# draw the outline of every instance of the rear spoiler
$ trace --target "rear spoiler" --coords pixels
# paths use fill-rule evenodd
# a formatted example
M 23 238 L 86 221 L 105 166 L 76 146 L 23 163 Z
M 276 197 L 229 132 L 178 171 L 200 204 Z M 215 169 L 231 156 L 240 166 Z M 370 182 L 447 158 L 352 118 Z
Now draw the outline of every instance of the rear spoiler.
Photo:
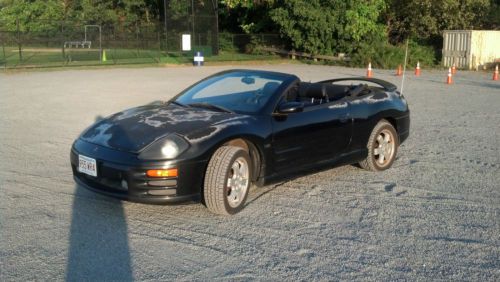
M 327 80 L 316 82 L 319 83 L 333 83 L 341 81 L 364 81 L 373 83 L 381 86 L 386 91 L 392 92 L 396 90 L 397 90 L 397 86 L 384 80 L 374 78 L 358 77 L 355 77 L 351 78 L 343 78 Z

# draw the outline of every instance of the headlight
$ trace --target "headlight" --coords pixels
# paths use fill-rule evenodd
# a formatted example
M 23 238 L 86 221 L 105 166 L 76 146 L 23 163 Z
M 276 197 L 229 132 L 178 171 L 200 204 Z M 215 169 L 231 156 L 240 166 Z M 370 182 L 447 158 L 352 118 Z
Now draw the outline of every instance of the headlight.
M 173 159 L 177 157 L 181 154 L 188 149 L 189 145 L 183 138 L 175 134 L 170 134 L 156 141 L 152 144 L 148 146 L 139 154 L 138 159 L 150 160 Z

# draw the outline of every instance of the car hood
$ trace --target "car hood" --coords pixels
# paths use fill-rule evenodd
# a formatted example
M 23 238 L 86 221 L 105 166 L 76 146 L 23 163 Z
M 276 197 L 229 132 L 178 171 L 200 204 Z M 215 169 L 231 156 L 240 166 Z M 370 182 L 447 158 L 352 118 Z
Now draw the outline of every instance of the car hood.
M 163 136 L 173 133 L 183 136 L 196 133 L 210 127 L 215 124 L 220 124 L 235 118 L 238 114 L 219 112 L 199 108 L 185 107 L 174 104 L 164 104 L 160 105 L 150 105 L 133 108 L 123 111 L 97 122 L 85 131 L 80 137 L 83 140 L 95 144 L 118 150 L 136 153 Z

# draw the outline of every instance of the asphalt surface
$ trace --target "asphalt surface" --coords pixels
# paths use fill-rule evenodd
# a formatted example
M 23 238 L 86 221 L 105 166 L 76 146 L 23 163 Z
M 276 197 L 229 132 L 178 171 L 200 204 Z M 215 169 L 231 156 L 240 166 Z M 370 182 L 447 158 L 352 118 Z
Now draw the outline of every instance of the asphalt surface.
M 0 281 L 53 280 L 303 280 L 441 280 L 500 281 L 500 82 L 492 82 L 490 73 L 458 71 L 453 85 L 445 85 L 446 72 L 422 70 L 422 76 L 416 77 L 409 71 L 403 92 L 411 106 L 411 136 L 400 148 L 398 158 L 390 170 L 374 174 L 350 165 L 326 170 L 274 185 L 252 189 L 247 205 L 241 213 L 231 217 L 214 216 L 201 204 L 158 206 L 123 202 L 93 193 L 76 186 L 72 178 L 69 162 L 70 145 L 79 133 L 97 119 L 127 108 L 167 99 L 197 80 L 228 67 L 177 67 L 173 68 L 137 68 L 0 73 Z M 365 70 L 323 66 L 293 65 L 249 66 L 249 68 L 293 72 L 306 81 L 364 74 Z M 374 69 L 375 76 L 401 85 L 392 72 Z

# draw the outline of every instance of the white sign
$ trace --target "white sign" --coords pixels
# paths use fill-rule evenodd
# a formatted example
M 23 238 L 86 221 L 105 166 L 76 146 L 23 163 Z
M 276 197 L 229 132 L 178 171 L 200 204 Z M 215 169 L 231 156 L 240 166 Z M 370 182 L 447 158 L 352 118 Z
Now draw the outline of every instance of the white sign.
M 182 50 L 185 51 L 190 51 L 191 49 L 191 35 L 189 34 L 183 34 L 182 37 Z

